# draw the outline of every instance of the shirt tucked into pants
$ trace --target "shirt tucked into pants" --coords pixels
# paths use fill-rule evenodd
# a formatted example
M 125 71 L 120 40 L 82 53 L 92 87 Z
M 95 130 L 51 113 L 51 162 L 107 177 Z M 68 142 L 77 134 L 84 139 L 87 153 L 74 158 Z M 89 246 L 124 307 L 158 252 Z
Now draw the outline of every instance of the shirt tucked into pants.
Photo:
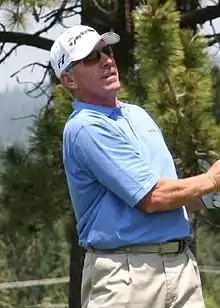
M 82 283 L 82 295 L 81 293 L 82 308 L 165 308 L 205 308 L 202 292 L 200 276 L 197 263 L 190 249 L 187 246 L 182 252 L 174 254 L 140 253 L 130 251 L 110 253 L 94 252 L 90 251 L 86 253 L 83 272 Z

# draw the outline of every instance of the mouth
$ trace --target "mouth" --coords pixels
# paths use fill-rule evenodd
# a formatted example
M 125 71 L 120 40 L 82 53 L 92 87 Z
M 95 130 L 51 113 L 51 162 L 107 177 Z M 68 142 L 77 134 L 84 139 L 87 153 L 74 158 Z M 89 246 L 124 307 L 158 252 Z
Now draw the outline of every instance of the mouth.
M 107 79 L 111 77 L 116 77 L 117 75 L 118 74 L 114 71 L 110 72 L 108 72 L 105 74 L 104 75 L 101 79 Z

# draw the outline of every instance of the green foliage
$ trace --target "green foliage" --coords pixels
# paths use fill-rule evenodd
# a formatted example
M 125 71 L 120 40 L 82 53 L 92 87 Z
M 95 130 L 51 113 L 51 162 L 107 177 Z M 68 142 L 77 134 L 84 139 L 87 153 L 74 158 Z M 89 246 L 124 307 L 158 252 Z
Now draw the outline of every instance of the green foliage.
M 0 237 L 0 283 L 6 281 L 13 280 L 14 275 L 13 275 L 4 252 L 7 248 L 7 247 Z M 11 297 L 10 291 L 6 289 L 7 290 L 3 289 L 4 290 L 0 290 L 0 307 L 5 308 L 12 308 L 13 306 L 13 301 Z
M 9 220 L 9 226 L 4 226 L 4 244 L 6 249 L 5 254 L 7 258 L 7 269 L 12 269 L 14 273 L 13 277 L 4 277 L 4 281 L 22 281 L 27 280 L 68 276 L 68 267 L 69 251 L 68 244 L 65 238 L 65 227 L 66 219 L 61 219 L 54 222 L 51 221 L 49 226 L 50 232 L 47 227 L 37 230 L 29 227 L 28 231 L 22 233 L 19 226 L 13 225 L 14 229 L 13 230 Z M 66 302 L 67 294 L 67 285 L 61 285 L 47 286 L 38 286 L 18 289 L 6 290 L 13 302 L 22 306 L 39 304 L 45 300 L 45 298 L 50 298 L 50 302 L 56 302 L 62 298 L 66 299 L 62 302 Z
M 205 42 L 203 38 L 197 35 L 195 37 L 191 31 L 180 30 L 179 25 L 180 16 L 176 9 L 173 1 L 166 1 L 164 5 L 160 5 L 158 1 L 153 0 L 142 6 L 134 14 L 136 44 L 135 53 L 138 67 L 138 71 L 141 81 L 147 92 L 147 98 L 142 105 L 153 114 L 155 118 L 163 129 L 166 140 L 175 158 L 182 162 L 178 170 L 182 176 L 188 176 L 194 173 L 198 172 L 197 160 L 198 158 L 197 154 L 200 153 L 207 159 L 212 160 L 211 153 L 219 151 L 219 138 L 220 130 L 215 124 L 212 112 L 212 80 L 210 72 L 210 65 L 208 57 L 205 53 Z
M 138 45 L 136 46 L 135 55 L 138 62 L 142 68 L 142 73 L 143 75 L 147 74 L 148 78 L 153 79 L 163 77 L 163 71 L 169 72 L 170 70 L 181 69 L 181 60 L 183 56 L 183 49 L 179 37 L 180 30 L 178 24 L 179 18 L 179 14 L 175 9 L 174 1 L 166 1 L 164 5 L 160 6 L 158 1 L 152 0 L 148 1 L 148 5 L 144 5 L 134 12 L 134 18 L 136 39 Z M 148 84 L 149 79 L 143 78 L 143 83 Z
M 15 0 L 0 0 L 1 17 L 2 19 L 1 21 L 4 26 L 6 30 L 11 30 L 21 32 L 27 32 L 31 14 L 33 19 L 33 20 L 39 22 L 40 18 L 38 14 L 43 12 L 43 9 L 55 7 L 59 5 L 59 1 L 55 0 L 48 0 L 50 1 L 42 0 L 23 0 L 19 1 Z
M 2 190 L 0 201 L 2 217 L 0 217 L 1 235 L 0 240 L 7 249 L 3 251 L 3 256 L 7 262 L 3 269 L 13 271 L 13 276 L 7 277 L 6 272 L 1 271 L 1 280 L 26 280 L 68 276 L 69 266 L 69 249 L 68 241 L 70 237 L 69 231 L 76 232 L 70 227 L 73 222 L 70 202 L 63 168 L 61 151 L 62 129 L 67 116 L 71 111 L 71 105 L 68 97 L 64 95 L 64 89 L 58 87 L 53 90 L 54 96 L 54 105 L 42 109 L 31 130 L 31 135 L 28 150 L 16 144 L 2 153 L 2 158 L 4 169 L 0 178 Z M 22 306 L 62 302 L 67 302 L 68 284 L 63 284 L 48 286 L 38 286 L 10 292 L 10 302 L 18 303 Z M 4 292 L 4 302 L 8 303 L 8 292 Z
M 142 106 L 151 112 L 163 131 L 167 143 L 175 160 L 180 178 L 200 173 L 197 163 L 199 157 L 203 157 L 211 162 L 218 157 L 220 146 L 219 140 L 220 130 L 213 115 L 213 105 L 215 114 L 218 114 L 219 104 L 218 98 L 219 88 L 219 71 L 211 68 L 210 60 L 206 52 L 206 42 L 204 38 L 189 31 L 179 29 L 179 13 L 175 10 L 174 1 L 166 1 L 164 5 L 152 0 L 148 2 L 134 13 L 134 23 L 136 41 L 135 52 L 137 68 L 136 72 L 138 76 L 137 80 L 146 89 L 147 95 L 139 98 Z M 218 224 L 220 216 L 218 211 L 206 211 L 200 219 L 201 226 L 195 233 L 197 240 L 197 255 L 200 265 L 219 267 L 220 256 L 219 251 L 220 240 Z M 208 308 L 215 308 L 219 306 L 219 274 L 209 273 L 202 274 L 205 297 Z M 141 88 L 140 84 L 133 84 L 136 89 Z
M 10 211 L 10 219 L 11 223 L 18 223 L 20 226 L 25 225 L 28 217 L 29 224 L 38 224 L 49 225 L 50 221 L 56 220 L 59 216 L 69 212 L 70 208 L 62 161 L 62 128 L 71 106 L 63 96 L 63 100 L 59 99 L 59 103 L 56 107 L 45 107 L 37 118 L 31 131 L 30 144 L 27 150 L 21 149 L 18 145 L 8 149 L 3 153 L 2 158 L 4 162 L 4 173 L 2 174 L 1 181 L 3 190 L 2 199 L 2 206 L 8 209 L 12 207 Z M 17 214 L 22 211 L 22 216 Z M 57 97 L 59 97 L 59 91 L 57 91 Z
M 219 272 L 220 264 L 220 255 L 219 251 L 220 239 L 220 234 L 216 232 L 215 228 L 210 228 L 211 220 L 208 225 L 204 223 L 198 228 L 197 235 L 197 252 L 198 250 L 197 258 L 200 265 L 205 265 L 211 272 L 202 272 L 201 276 L 203 284 L 204 294 L 206 301 L 206 306 L 209 308 L 216 308 L 219 306 L 220 296 L 219 282 L 220 280 Z
M 219 67 L 215 66 L 212 70 L 213 88 L 213 97 L 214 101 L 213 108 L 213 112 L 217 123 L 219 124 L 220 122 L 220 71 Z
M 211 161 L 213 157 L 211 153 L 219 153 L 219 129 L 212 115 L 218 113 L 219 95 L 219 70 L 211 70 L 208 58 L 205 52 L 205 40 L 191 32 L 179 29 L 179 14 L 176 9 L 173 1 L 166 1 L 162 6 L 160 1 L 149 0 L 134 13 L 136 48 L 135 47 L 136 67 L 130 69 L 129 87 L 124 83 L 118 97 L 123 100 L 139 101 L 142 106 L 153 113 L 155 118 L 163 129 L 166 140 L 177 163 L 179 159 L 178 171 L 181 176 L 191 175 L 198 172 L 197 159 L 201 154 Z M 0 222 L 1 264 L 0 277 L 1 281 L 14 280 L 26 280 L 39 278 L 64 276 L 68 275 L 68 263 L 69 251 L 68 244 L 70 232 L 76 232 L 73 227 L 70 201 L 68 195 L 62 161 L 62 130 L 65 122 L 72 109 L 69 95 L 62 86 L 52 87 L 53 104 L 44 108 L 34 123 L 31 133 L 28 150 L 18 145 L 13 146 L 2 153 L 2 159 L 4 168 L 0 180 L 2 191 L 0 199 Z M 23 307 L 33 305 L 46 304 L 54 302 L 67 301 L 67 285 L 55 285 L 53 286 L 39 286 L 21 290 L 4 290 L 0 305 L 12 308 L 15 303 Z M 198 229 L 198 256 L 200 264 L 217 266 L 220 259 L 219 252 L 219 237 L 214 236 L 215 225 L 212 230 L 203 228 Z M 207 299 L 207 307 L 211 308 L 218 307 L 219 300 L 219 280 L 217 276 L 204 275 L 205 294 Z M 42 7 L 49 2 L 28 0 L 18 3 L 26 8 L 31 6 Z M 16 3 L 12 1 L 0 1 L 1 5 L 9 4 L 15 9 Z M 111 5 L 116 1 L 106 1 L 105 8 Z M 48 3 L 55 6 L 55 0 Z M 80 264 L 76 262 L 75 269 Z M 98 1 L 103 5 L 105 1 Z M 213 98 L 215 102 L 213 109 Z

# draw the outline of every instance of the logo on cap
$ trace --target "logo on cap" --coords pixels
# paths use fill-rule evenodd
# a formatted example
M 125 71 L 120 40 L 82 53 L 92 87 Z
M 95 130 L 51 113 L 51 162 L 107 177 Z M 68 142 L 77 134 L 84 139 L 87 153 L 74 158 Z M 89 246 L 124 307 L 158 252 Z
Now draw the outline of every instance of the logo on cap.
M 69 46 L 72 46 L 73 44 L 75 45 L 78 39 L 79 39 L 85 34 L 89 32 L 95 32 L 95 30 L 91 29 L 86 29 L 86 30 L 79 33 L 76 37 L 72 37 L 68 40 L 69 44 Z
M 64 63 L 65 58 L 65 54 L 64 53 L 58 61 L 57 63 L 59 70 L 60 68 Z

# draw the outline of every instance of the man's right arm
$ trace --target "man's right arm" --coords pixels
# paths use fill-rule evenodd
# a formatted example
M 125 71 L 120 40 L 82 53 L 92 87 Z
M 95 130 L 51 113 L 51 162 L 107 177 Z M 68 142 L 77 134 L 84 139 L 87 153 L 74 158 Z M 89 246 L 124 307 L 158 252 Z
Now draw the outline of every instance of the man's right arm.
M 145 212 L 168 211 L 181 207 L 208 193 L 220 191 L 220 159 L 205 173 L 197 176 L 179 180 L 173 179 L 160 178 L 152 172 L 151 168 L 146 163 L 132 145 L 124 137 L 121 133 L 108 126 L 105 121 L 100 121 L 91 125 L 81 128 L 73 142 L 73 156 L 79 165 L 83 170 L 87 170 L 96 180 L 120 198 L 130 206 L 138 208 Z
M 188 178 L 184 179 L 165 179 L 161 178 L 153 188 L 137 205 L 138 208 L 145 212 L 152 212 L 169 211 L 190 203 L 194 200 L 200 198 L 204 195 L 211 192 L 215 192 L 220 190 L 220 185 L 219 187 L 220 179 L 219 175 L 220 165 L 220 161 L 217 161 L 210 169 L 209 171 L 203 174 Z

